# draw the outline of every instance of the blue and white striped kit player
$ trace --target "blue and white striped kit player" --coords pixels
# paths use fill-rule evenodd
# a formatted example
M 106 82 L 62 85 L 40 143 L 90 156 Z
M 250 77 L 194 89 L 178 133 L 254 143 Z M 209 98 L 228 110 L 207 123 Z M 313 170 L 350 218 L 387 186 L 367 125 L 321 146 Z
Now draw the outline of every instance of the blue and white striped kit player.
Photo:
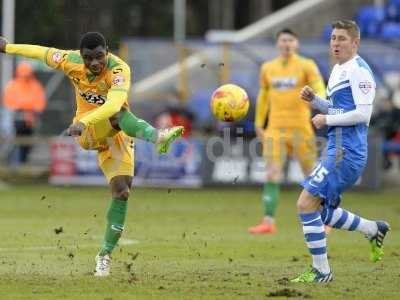
M 372 111 L 372 105 L 375 95 L 375 83 L 371 69 L 361 57 L 357 55 L 342 65 L 336 64 L 333 69 L 327 87 L 328 100 L 316 98 L 310 103 L 327 115 L 328 135 L 328 143 L 320 162 L 309 177 L 303 182 L 303 187 L 313 195 L 318 196 L 324 200 L 324 206 L 336 208 L 340 204 L 341 194 L 347 188 L 353 186 L 360 176 L 367 162 L 367 138 L 369 121 Z M 356 227 L 356 218 L 352 227 Z
M 388 223 L 381 221 L 371 221 L 354 214 L 340 207 L 342 192 L 354 185 L 360 176 L 367 162 L 367 144 L 368 126 L 372 111 L 372 105 L 375 95 L 376 86 L 372 72 L 368 65 L 360 56 L 356 55 L 345 63 L 334 65 L 327 87 L 328 100 L 322 99 L 317 96 L 311 101 L 311 105 L 326 115 L 326 124 L 328 128 L 328 143 L 319 163 L 312 173 L 302 184 L 305 190 L 322 201 L 322 212 L 299 213 L 303 227 L 306 243 L 313 260 L 313 268 L 294 280 L 294 282 L 327 282 L 333 279 L 327 258 L 326 241 L 324 224 L 339 229 L 362 232 L 371 242 L 371 260 L 375 262 L 381 259 L 383 255 L 382 243 L 386 233 L 390 230 Z

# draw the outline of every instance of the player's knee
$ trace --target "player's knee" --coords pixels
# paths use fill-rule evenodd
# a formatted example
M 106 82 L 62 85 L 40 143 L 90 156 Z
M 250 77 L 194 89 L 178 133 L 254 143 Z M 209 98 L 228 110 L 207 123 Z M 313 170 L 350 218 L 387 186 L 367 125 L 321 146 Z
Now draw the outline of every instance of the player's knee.
M 309 203 L 300 197 L 299 198 L 297 201 L 297 208 L 299 212 L 305 212 L 309 207 Z
M 112 127 L 118 130 L 120 129 L 119 124 L 120 119 L 121 117 L 121 113 L 122 115 L 121 111 L 117 113 L 110 117 L 109 120 L 111 124 Z
M 114 198 L 123 199 L 128 199 L 130 194 L 130 190 L 128 186 L 126 186 L 117 189 L 113 191 L 113 196 Z
M 281 179 L 281 175 L 276 173 L 270 172 L 268 172 L 267 177 L 267 182 L 280 183 Z
M 127 186 L 126 188 L 114 191 L 113 196 L 113 198 L 124 199 L 126 199 L 126 201 L 129 197 L 129 189 Z
M 281 183 L 280 182 L 282 178 L 282 172 L 281 168 L 277 166 L 272 166 L 271 164 L 271 168 L 270 166 L 266 175 L 266 178 L 268 182 L 279 183 Z
M 318 210 L 320 206 L 320 201 L 319 199 L 312 196 L 308 191 L 304 190 L 303 190 L 299 197 L 297 201 L 297 207 L 298 211 L 303 213 L 312 212 Z
M 111 184 L 112 194 L 113 198 L 124 199 L 128 200 L 130 193 L 130 183 L 124 178 L 116 178 L 112 180 Z

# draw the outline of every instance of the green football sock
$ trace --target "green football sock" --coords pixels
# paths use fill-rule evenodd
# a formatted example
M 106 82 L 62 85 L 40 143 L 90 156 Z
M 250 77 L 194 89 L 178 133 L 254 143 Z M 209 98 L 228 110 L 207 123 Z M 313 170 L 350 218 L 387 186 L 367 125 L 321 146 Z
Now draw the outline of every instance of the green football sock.
M 122 233 L 124 227 L 124 223 L 127 209 L 127 200 L 117 199 L 119 198 L 113 198 L 107 214 L 107 224 L 106 231 L 102 248 L 100 252 L 100 255 L 110 254 L 115 247 Z
M 274 218 L 278 204 L 278 200 L 280 189 L 280 184 L 278 183 L 268 182 L 264 184 L 262 199 L 263 200 L 265 216 L 269 217 Z
M 135 137 L 151 142 L 155 143 L 157 141 L 158 133 L 157 129 L 152 126 L 143 120 L 138 118 L 129 111 L 125 109 L 122 114 L 118 124 L 122 131 L 126 134 L 131 137 Z

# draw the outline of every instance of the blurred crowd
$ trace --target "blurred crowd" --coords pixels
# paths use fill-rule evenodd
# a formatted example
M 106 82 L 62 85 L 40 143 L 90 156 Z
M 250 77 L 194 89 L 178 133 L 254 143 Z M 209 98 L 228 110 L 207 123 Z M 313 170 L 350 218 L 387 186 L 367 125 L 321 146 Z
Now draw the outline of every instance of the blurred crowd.
M 392 168 L 392 158 L 400 155 L 400 109 L 394 105 L 393 101 L 390 97 L 382 100 L 379 110 L 375 113 L 371 120 L 370 126 L 375 130 L 379 132 L 384 140 L 383 145 L 383 151 L 384 157 L 383 166 L 386 170 Z

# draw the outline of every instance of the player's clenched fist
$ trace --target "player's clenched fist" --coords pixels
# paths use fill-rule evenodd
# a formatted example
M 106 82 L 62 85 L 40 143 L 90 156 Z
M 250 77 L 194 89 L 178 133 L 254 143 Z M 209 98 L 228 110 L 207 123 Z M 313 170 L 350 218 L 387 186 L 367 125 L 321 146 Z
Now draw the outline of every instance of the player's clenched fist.
M 310 87 L 306 85 L 306 86 L 303 87 L 300 93 L 300 96 L 303 100 L 311 102 L 314 99 L 315 95 L 314 90 Z
M 5 38 L 0 36 L 0 52 L 1 52 L 5 53 L 5 49 L 8 42 L 7 41 Z
M 325 126 L 326 124 L 326 115 L 321 114 L 317 114 L 312 118 L 312 122 L 317 129 L 319 129 Z

